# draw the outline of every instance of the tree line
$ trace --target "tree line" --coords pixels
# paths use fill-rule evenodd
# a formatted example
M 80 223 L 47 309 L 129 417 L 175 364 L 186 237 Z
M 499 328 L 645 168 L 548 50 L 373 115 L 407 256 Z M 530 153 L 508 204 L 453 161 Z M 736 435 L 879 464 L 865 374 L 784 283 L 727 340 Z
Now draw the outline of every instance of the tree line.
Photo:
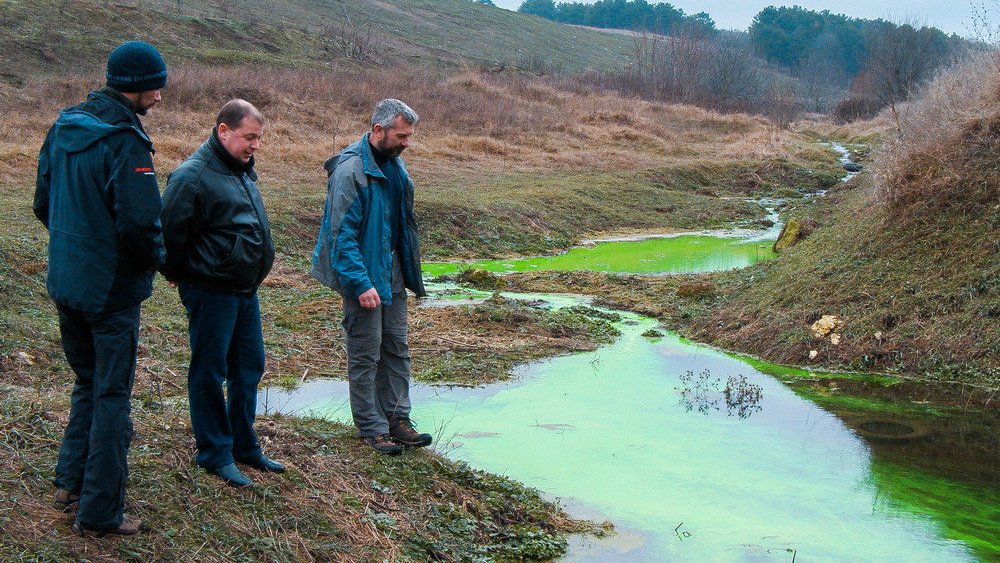
M 699 33 L 711 33 L 715 31 L 715 23 L 707 13 L 703 12 L 688 16 L 681 10 L 668 3 L 651 4 L 645 0 L 599 0 L 593 3 L 575 2 L 562 2 L 557 4 L 552 0 L 525 0 L 518 9 L 519 12 L 538 16 L 562 23 L 595 27 L 637 30 L 665 33 L 684 28 L 693 29 Z
M 784 120 L 802 111 L 832 113 L 843 120 L 871 117 L 886 107 L 893 110 L 938 71 L 974 46 L 970 41 L 912 22 L 895 22 L 852 18 L 825 10 L 819 12 L 799 7 L 768 7 L 757 14 L 747 32 L 717 30 L 711 18 L 702 12 L 691 16 L 667 3 L 650 4 L 645 0 L 600 0 L 592 4 L 577 2 L 555 4 L 554 0 L 525 0 L 518 11 L 565 23 L 635 31 L 633 60 L 618 77 L 605 77 L 606 82 L 624 90 L 665 100 L 691 103 L 724 111 L 747 111 L 762 113 Z

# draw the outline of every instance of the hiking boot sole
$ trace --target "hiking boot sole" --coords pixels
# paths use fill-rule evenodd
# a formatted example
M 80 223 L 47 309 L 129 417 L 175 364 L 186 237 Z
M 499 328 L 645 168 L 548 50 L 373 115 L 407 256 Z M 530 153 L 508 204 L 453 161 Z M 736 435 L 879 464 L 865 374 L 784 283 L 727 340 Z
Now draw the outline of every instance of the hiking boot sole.
M 100 538 L 108 535 L 127 536 L 137 535 L 142 529 L 142 525 L 141 521 L 136 522 L 132 521 L 123 522 L 123 525 L 114 529 L 92 529 L 81 526 L 79 523 L 74 521 L 71 528 L 74 533 L 82 537 L 93 537 Z
M 397 437 L 394 437 L 394 440 L 403 446 L 413 448 L 417 448 L 429 446 L 432 443 L 433 439 L 432 437 L 428 437 L 424 439 L 415 441 L 405 441 Z

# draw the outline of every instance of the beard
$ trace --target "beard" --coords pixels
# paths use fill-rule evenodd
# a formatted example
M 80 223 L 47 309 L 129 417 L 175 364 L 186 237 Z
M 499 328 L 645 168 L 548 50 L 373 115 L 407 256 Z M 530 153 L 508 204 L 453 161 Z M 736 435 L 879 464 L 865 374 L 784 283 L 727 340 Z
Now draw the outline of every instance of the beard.
M 377 143 L 377 147 L 380 152 L 390 157 L 399 157 L 406 148 L 400 145 L 391 145 L 387 136 Z

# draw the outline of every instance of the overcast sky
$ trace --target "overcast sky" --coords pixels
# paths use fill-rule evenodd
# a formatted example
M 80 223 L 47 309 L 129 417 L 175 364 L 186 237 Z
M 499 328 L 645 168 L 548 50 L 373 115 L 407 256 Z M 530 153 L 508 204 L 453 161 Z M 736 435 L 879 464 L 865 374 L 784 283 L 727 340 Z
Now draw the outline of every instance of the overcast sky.
M 968 0 L 840 0 L 836 2 L 817 0 L 801 0 L 785 3 L 751 0 L 677 0 L 668 2 L 690 14 L 706 11 L 713 19 L 718 28 L 744 30 L 749 27 L 755 14 L 765 7 L 772 5 L 798 5 L 808 9 L 819 11 L 826 9 L 852 17 L 871 19 L 879 18 L 900 21 L 915 19 L 919 23 L 939 28 L 947 33 L 956 33 L 963 36 L 973 35 L 971 21 L 973 13 L 972 3 Z M 493 0 L 496 5 L 507 9 L 516 10 L 524 0 Z M 577 0 L 555 0 L 557 4 L 564 1 L 581 1 Z M 992 5 L 991 1 L 987 0 L 987 4 Z M 652 3 L 657 0 L 648 0 Z

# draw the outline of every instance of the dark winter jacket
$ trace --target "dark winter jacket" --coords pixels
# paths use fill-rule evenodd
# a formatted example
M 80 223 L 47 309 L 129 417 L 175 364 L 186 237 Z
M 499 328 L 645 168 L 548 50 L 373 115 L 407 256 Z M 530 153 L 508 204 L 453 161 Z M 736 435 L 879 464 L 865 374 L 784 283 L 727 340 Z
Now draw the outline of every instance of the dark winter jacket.
M 229 154 L 222 145 L 214 130 L 209 138 L 169 176 L 163 199 L 162 218 L 167 258 L 160 272 L 170 281 L 192 283 L 210 290 L 236 294 L 253 294 L 272 268 L 275 252 L 267 216 L 261 196 L 256 184 L 258 177 L 253 168 L 254 158 L 246 164 Z
M 49 232 L 48 292 L 56 303 L 84 312 L 101 313 L 136 305 L 151 295 L 153 276 L 165 257 L 160 222 L 161 201 L 151 155 L 153 147 L 129 101 L 118 93 L 108 88 L 91 93 L 83 103 L 63 111 L 49 132 L 40 151 L 33 210 Z
M 419 296 L 426 295 L 422 279 L 417 224 L 414 209 L 414 186 L 401 159 L 394 157 L 404 188 L 403 198 L 399 198 L 404 229 L 399 234 L 398 249 L 390 248 L 391 226 L 388 205 L 391 201 L 389 183 L 373 158 L 368 133 L 324 164 L 328 174 L 328 192 L 316 247 L 314 251 L 311 274 L 325 285 L 341 293 L 346 298 L 355 299 L 374 286 L 383 304 L 391 304 L 392 251 L 396 251 L 401 261 L 405 286 Z

